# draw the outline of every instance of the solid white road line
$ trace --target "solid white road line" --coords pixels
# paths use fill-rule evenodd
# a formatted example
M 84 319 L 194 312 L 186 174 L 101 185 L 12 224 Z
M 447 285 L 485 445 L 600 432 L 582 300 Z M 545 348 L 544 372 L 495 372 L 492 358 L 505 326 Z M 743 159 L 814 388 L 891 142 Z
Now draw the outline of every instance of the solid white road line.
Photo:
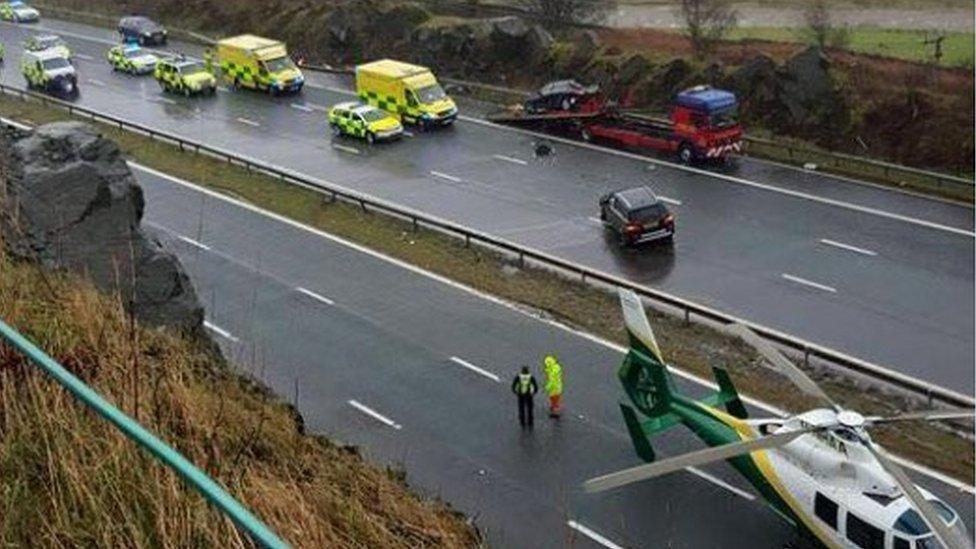
M 353 147 L 335 143 L 333 142 L 332 147 L 338 150 L 353 154 L 360 154 L 360 150 Z
M 239 339 L 226 330 L 210 322 L 205 320 L 204 323 L 204 327 L 209 330 L 227 339 L 232 342 L 236 343 L 240 341 Z
M 877 256 L 877 253 L 873 251 L 855 246 L 828 239 L 820 239 L 820 243 L 827 245 L 843 249 L 864 255 L 871 256 Z
M 587 217 L 587 220 L 591 222 L 602 226 L 603 222 L 600 218 L 596 217 Z
M 312 112 L 313 110 L 312 108 L 304 104 L 296 103 L 291 103 L 290 105 L 291 107 L 304 112 Z
M 105 83 L 99 80 L 90 78 L 86 80 L 89 83 L 96 86 L 105 86 Z
M 500 378 L 495 374 L 472 364 L 456 356 L 451 356 L 450 360 L 455 363 L 489 379 L 497 383 L 501 382 Z
M 660 195 L 657 195 L 657 198 L 663 202 L 677 206 L 681 206 L 683 203 L 679 200 Z
M 524 166 L 528 164 L 528 162 L 524 160 L 508 156 L 498 154 L 494 154 L 493 158 L 507 162 L 515 164 Z
M 73 58 L 82 59 L 80 60 L 91 61 L 95 59 L 91 56 L 86 54 L 79 53 L 74 53 L 72 56 Z
M 398 430 L 403 429 L 401 425 L 355 400 L 347 400 L 348 404 L 361 412 L 394 429 Z
M 785 273 L 781 273 L 781 278 L 803 285 L 827 292 L 834 293 L 838 292 L 835 288 L 825 285 L 802 278 L 797 276 Z
M 315 300 L 331 306 L 336 304 L 334 301 L 321 295 L 302 287 L 296 287 L 295 290 Z
M 132 167 L 197 192 L 306 232 L 356 251 L 487 301 L 566 332 L 623 355 L 630 350 L 619 344 L 534 313 L 519 305 L 396 258 L 289 218 L 247 202 L 234 198 L 138 163 L 127 161 Z M 902 457 L 892 455 L 893 460 L 915 471 L 972 495 L 976 495 L 976 487 Z M 677 368 L 671 368 L 671 373 L 687 381 L 714 391 L 720 390 L 716 382 Z M 754 398 L 744 395 L 740 398 L 747 404 L 779 417 L 787 417 L 792 415 L 785 410 Z
M 176 234 L 178 239 L 203 250 L 209 251 L 210 247 L 201 243 L 200 242 L 185 236 Z
M 736 487 L 709 473 L 695 467 L 686 467 L 687 471 L 698 476 L 703 479 L 729 491 L 734 494 L 748 500 L 752 501 L 756 499 L 754 495 Z
M 153 102 L 156 102 L 170 104 L 176 104 L 178 103 L 174 100 L 166 97 L 150 97 L 149 100 Z
M 437 171 L 430 171 L 430 175 L 456 183 L 460 183 L 462 181 L 461 178 L 447 174 Z
M 248 125 L 254 127 L 260 127 L 261 123 L 245 118 L 241 117 L 237 117 L 236 120 L 237 121 L 243 124 Z
M 566 522 L 569 527 L 581 533 L 592 540 L 609 549 L 624 549 L 623 547 L 613 542 L 604 536 L 585 526 L 574 520 L 570 520 Z

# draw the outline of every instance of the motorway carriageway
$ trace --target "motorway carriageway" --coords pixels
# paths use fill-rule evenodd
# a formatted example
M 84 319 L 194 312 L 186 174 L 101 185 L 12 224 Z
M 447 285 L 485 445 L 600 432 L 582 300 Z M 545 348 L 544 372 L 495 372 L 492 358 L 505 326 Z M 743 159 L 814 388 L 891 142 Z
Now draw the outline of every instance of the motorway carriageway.
M 258 93 L 221 91 L 216 99 L 165 96 L 152 79 L 113 74 L 103 55 L 116 34 L 109 30 L 49 20 L 38 26 L 3 25 L 8 62 L 1 75 L 5 84 L 24 86 L 17 65 L 23 40 L 32 32 L 53 30 L 64 36 L 78 56 L 81 105 L 230 150 L 404 205 L 660 289 L 972 396 L 973 390 L 974 340 L 974 260 L 973 209 L 744 158 L 720 175 L 674 168 L 647 160 L 588 147 L 556 143 L 556 155 L 543 159 L 532 158 L 533 135 L 465 118 L 452 129 L 423 134 L 417 131 L 398 143 L 369 148 L 357 141 L 327 137 L 324 108 L 349 96 L 337 88 L 340 78 L 310 73 L 310 85 L 301 96 L 273 98 Z M 656 247 L 635 252 L 619 250 L 595 220 L 597 198 L 607 190 L 646 182 L 669 202 L 679 218 L 675 249 Z M 186 52 L 199 53 L 200 47 L 185 45 Z
M 299 408 L 308 430 L 363 447 L 371 459 L 404 467 L 411 485 L 426 495 L 439 496 L 478 522 L 493 547 L 779 548 L 795 540 L 794 532 L 763 503 L 729 465 L 719 463 L 695 472 L 682 472 L 601 494 L 583 494 L 579 485 L 588 477 L 638 464 L 616 402 L 625 397 L 614 374 L 623 356 L 619 349 L 412 267 L 162 174 L 133 166 L 146 198 L 145 226 L 157 233 L 180 257 L 208 311 L 207 325 L 229 357 Z M 544 398 L 536 398 L 536 428 L 530 433 L 521 432 L 509 384 L 519 364 L 530 364 L 537 373 L 545 352 L 558 352 L 566 372 L 566 415 L 556 423 L 544 415 Z M 957 508 L 969 525 L 973 520 L 973 496 L 928 477 L 913 475 Z M 654 438 L 659 455 L 667 456 L 703 447 L 683 426 Z M 703 386 L 678 378 L 682 392 L 703 397 Z M 770 415 L 750 405 L 754 418 Z

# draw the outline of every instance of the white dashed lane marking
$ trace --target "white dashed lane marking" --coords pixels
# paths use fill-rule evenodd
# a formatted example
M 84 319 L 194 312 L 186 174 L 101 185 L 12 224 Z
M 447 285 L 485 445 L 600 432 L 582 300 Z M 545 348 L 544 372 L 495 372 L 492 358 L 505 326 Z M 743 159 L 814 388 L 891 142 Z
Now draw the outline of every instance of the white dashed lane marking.
M 355 400 L 347 400 L 348 404 L 359 411 L 372 418 L 396 430 L 402 429 L 402 426 L 389 418 Z
M 455 363 L 497 383 L 501 382 L 500 377 L 491 372 L 477 366 L 456 356 L 451 356 L 450 360 Z
M 868 256 L 877 256 L 877 252 L 852 245 L 828 239 L 820 239 L 820 243 L 837 248 Z
M 818 283 L 810 280 L 782 272 L 781 277 L 786 280 L 812 288 L 831 293 L 836 293 L 837 289 L 833 287 Z
M 214 324 L 209 321 L 204 321 L 204 327 L 209 330 L 224 338 L 236 343 L 240 341 L 237 337 L 233 336 L 230 332 Z

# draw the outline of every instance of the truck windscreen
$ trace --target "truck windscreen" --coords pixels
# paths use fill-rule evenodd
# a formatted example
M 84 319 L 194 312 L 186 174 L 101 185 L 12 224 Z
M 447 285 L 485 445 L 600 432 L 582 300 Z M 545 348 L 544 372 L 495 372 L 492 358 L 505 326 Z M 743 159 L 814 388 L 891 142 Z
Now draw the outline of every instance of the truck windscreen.
M 271 73 L 276 73 L 288 69 L 294 69 L 295 67 L 294 63 L 286 56 L 280 57 L 263 61 L 263 63 L 267 71 Z
M 66 59 L 59 57 L 54 58 L 50 58 L 42 61 L 43 68 L 46 70 L 52 70 L 64 68 L 70 66 L 70 63 Z
M 732 106 L 725 109 L 713 112 L 708 116 L 709 127 L 724 128 L 736 125 L 738 116 L 737 110 L 737 106 Z
M 447 95 L 445 93 L 439 84 L 432 84 L 415 90 L 418 100 L 422 103 L 433 103 L 442 99 Z

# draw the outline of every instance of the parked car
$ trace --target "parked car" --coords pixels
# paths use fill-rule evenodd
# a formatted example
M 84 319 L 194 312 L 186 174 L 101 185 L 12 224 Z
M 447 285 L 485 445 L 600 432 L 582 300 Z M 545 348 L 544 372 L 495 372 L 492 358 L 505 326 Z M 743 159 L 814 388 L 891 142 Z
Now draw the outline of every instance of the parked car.
M 141 45 L 166 45 L 168 37 L 166 29 L 157 23 L 146 17 L 142 16 L 128 16 L 120 19 L 118 30 L 122 42 L 135 42 Z
M 622 246 L 631 246 L 659 240 L 669 244 L 673 242 L 675 231 L 675 216 L 659 198 L 646 185 L 607 193 L 600 200 L 600 218 L 604 226 L 616 234 Z
M 574 80 L 560 80 L 546 84 L 526 100 L 523 106 L 525 111 L 529 113 L 543 113 L 555 111 L 576 111 L 588 100 L 595 97 L 599 90 L 597 85 L 585 86 Z

